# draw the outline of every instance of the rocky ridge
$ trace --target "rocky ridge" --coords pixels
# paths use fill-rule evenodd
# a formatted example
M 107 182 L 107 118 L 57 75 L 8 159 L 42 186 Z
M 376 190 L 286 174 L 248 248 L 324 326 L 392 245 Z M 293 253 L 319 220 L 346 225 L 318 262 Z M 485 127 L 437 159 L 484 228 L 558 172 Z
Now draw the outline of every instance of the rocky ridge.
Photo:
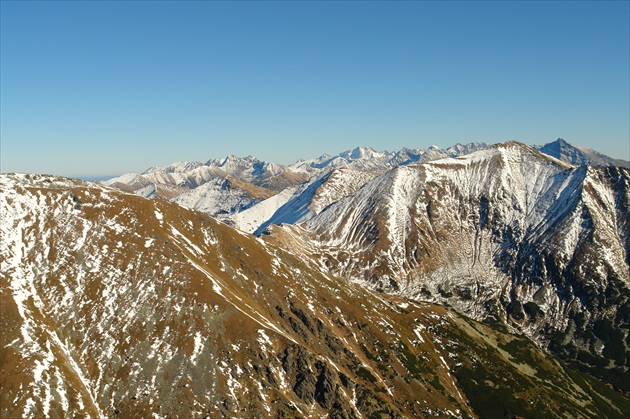
M 317 159 L 299 161 L 289 166 L 285 166 L 262 161 L 250 156 L 242 158 L 231 155 L 223 159 L 212 159 L 206 162 L 178 162 L 167 166 L 153 167 L 141 174 L 129 173 L 100 183 L 146 197 L 174 200 L 184 206 L 197 209 L 231 224 L 240 223 L 248 231 L 256 231 L 264 223 L 279 222 L 280 213 L 271 222 L 269 218 L 289 199 L 294 192 L 300 193 L 311 185 L 323 182 L 322 178 L 327 177 L 335 170 L 352 170 L 359 175 L 359 180 L 367 174 L 374 176 L 399 165 L 460 155 L 488 146 L 484 143 L 464 144 L 443 149 L 433 146 L 426 149 L 404 149 L 397 152 L 378 152 L 368 147 L 358 147 L 335 156 L 324 155 Z M 255 211 L 254 219 L 258 220 L 262 213 L 266 214 L 273 208 L 268 217 L 255 223 L 251 216 L 244 219 L 232 219 L 233 216 L 262 201 L 261 196 L 267 197 L 279 192 L 285 193 L 261 206 L 266 209 Z M 204 185 L 208 183 L 219 185 L 225 180 L 229 180 L 229 188 L 218 188 Z M 292 222 L 303 220 L 293 217 Z M 208 187 L 214 191 L 208 193 Z
M 2 311 L 0 411 L 6 416 L 172 417 L 372 417 L 481 416 L 614 417 L 628 411 L 628 400 L 590 377 L 568 368 L 523 338 L 472 320 L 446 307 L 378 293 L 321 269 L 320 261 L 285 250 L 273 235 L 259 238 L 244 234 L 201 213 L 189 210 L 164 200 L 152 200 L 79 181 L 39 175 L 1 175 L 0 180 L 0 264 Z M 297 248 L 304 248 L 303 236 L 285 236 Z
M 404 148 L 396 152 L 376 151 L 369 147 L 359 147 L 332 156 L 325 154 L 316 159 L 302 160 L 287 166 L 262 161 L 250 156 L 243 158 L 232 155 L 225 158 L 213 159 L 204 162 L 179 162 L 164 166 L 153 167 L 140 174 L 130 173 L 102 182 L 102 184 L 147 197 L 174 200 L 186 207 L 197 209 L 248 232 L 262 233 L 268 225 L 282 223 L 300 223 L 320 212 L 319 208 L 304 210 L 302 203 L 308 207 L 312 204 L 302 202 L 313 197 L 315 189 L 321 187 L 317 194 L 330 194 L 326 190 L 331 184 L 325 180 L 331 172 L 340 170 L 351 171 L 357 175 L 356 180 L 349 175 L 345 177 L 348 182 L 346 187 L 339 181 L 334 188 L 340 198 L 354 192 L 357 183 L 367 176 L 373 177 L 400 166 L 462 156 L 489 147 L 484 143 L 459 144 L 445 149 L 435 146 L 413 149 Z M 573 165 L 617 166 L 630 167 L 630 162 L 613 159 L 587 148 L 574 146 L 561 139 L 542 146 L 534 146 L 535 149 Z M 225 181 L 227 186 L 216 188 L 205 183 L 220 185 Z M 259 207 L 245 214 L 240 214 L 254 206 Z M 262 200 L 277 195 L 263 204 Z
M 381 291 L 418 299 L 446 303 L 477 319 L 504 323 L 569 361 L 628 391 L 627 373 L 630 362 L 628 338 L 630 303 L 630 171 L 619 167 L 571 166 L 519 143 L 512 141 L 458 158 L 398 167 L 368 182 L 356 192 L 332 204 L 324 211 L 301 224 L 268 230 L 268 235 L 293 243 L 300 236 L 300 252 L 307 252 L 333 273 Z

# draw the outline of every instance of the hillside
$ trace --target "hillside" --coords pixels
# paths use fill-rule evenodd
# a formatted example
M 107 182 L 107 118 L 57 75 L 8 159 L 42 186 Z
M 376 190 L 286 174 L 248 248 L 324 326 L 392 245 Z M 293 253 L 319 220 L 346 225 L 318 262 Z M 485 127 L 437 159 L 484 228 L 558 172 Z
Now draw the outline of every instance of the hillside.
M 39 175 L 1 175 L 0 180 L 0 263 L 2 310 L 0 410 L 5 417 L 148 417 L 153 415 L 179 417 L 413 417 L 442 416 L 471 417 L 520 416 L 617 417 L 630 409 L 629 400 L 593 379 L 566 366 L 543 352 L 527 339 L 509 333 L 503 328 L 481 324 L 447 307 L 375 292 L 322 269 L 319 261 L 295 251 L 306 248 L 297 240 L 292 248 L 277 245 L 273 235 L 261 239 L 241 233 L 207 216 L 164 200 L 153 200 L 80 181 Z M 285 239 L 302 240 L 288 234 Z
M 289 248 L 309 253 L 325 269 L 377 290 L 402 296 L 448 304 L 477 319 L 507 324 L 565 359 L 627 391 L 630 282 L 630 171 L 617 167 L 570 166 L 519 143 L 502 144 L 458 158 L 398 167 L 381 175 L 302 224 L 269 229 L 268 233 Z

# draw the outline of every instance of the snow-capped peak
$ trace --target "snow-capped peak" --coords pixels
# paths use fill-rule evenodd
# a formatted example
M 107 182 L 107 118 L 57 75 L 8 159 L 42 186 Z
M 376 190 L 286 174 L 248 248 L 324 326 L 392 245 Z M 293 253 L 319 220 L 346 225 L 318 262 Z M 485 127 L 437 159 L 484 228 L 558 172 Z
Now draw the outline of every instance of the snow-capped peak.
M 166 166 L 155 166 L 148 169 L 141 174 L 164 173 L 181 173 L 190 171 L 195 169 L 203 165 L 203 163 L 198 161 L 192 162 L 183 161 L 173 163 Z

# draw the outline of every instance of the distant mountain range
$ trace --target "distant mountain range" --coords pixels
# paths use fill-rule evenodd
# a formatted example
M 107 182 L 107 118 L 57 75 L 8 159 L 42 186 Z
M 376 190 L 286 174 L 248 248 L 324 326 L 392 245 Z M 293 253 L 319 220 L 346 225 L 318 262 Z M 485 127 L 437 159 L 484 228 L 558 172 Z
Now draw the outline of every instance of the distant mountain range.
M 0 337 L 0 417 L 319 417 L 342 418 L 379 417 L 624 417 L 630 410 L 630 171 L 627 164 L 560 140 L 538 148 L 515 142 L 380 152 L 366 147 L 285 166 L 235 156 L 203 162 L 177 163 L 111 179 L 100 184 L 51 176 L 23 174 L 0 174 L 0 298 L 3 333 Z
M 206 162 L 181 162 L 161 167 L 152 167 L 141 174 L 129 173 L 100 183 L 147 197 L 165 198 L 173 200 L 188 208 L 197 209 L 248 232 L 262 233 L 265 227 L 271 224 L 300 222 L 324 208 L 302 206 L 311 194 L 321 197 L 331 193 L 337 200 L 360 187 L 369 179 L 386 171 L 400 166 L 462 156 L 489 147 L 487 143 L 472 143 L 464 145 L 460 144 L 444 149 L 435 146 L 418 149 L 405 149 L 395 152 L 378 152 L 368 147 L 358 147 L 333 156 L 325 154 L 316 159 L 302 160 L 288 166 L 261 161 L 253 157 L 240 158 L 232 155 L 222 159 L 212 159 Z M 534 148 L 548 155 L 573 165 L 615 166 L 630 167 L 630 162 L 612 159 L 590 149 L 570 145 L 561 138 L 551 143 Z M 329 192 L 333 182 L 337 184 L 335 192 Z M 347 178 L 348 182 L 339 182 L 340 177 Z

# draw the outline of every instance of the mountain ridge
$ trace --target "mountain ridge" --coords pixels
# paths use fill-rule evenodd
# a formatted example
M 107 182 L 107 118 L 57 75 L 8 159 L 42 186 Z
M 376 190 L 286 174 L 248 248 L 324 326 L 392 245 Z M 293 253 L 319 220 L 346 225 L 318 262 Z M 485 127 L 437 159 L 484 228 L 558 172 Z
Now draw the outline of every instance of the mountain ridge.
M 577 146 L 573 145 L 559 137 L 556 141 L 540 146 L 533 146 L 538 150 L 544 153 L 552 156 L 569 163 L 576 165 L 613 166 L 618 166 L 630 168 L 630 161 L 619 159 L 614 159 L 587 147 Z
M 377 293 L 320 270 L 317 261 L 274 245 L 272 235 L 262 239 L 244 234 L 209 217 L 164 200 L 153 200 L 80 181 L 47 176 L 1 175 L 0 182 L 1 235 L 0 263 L 3 333 L 0 339 L 2 389 L 0 407 L 7 415 L 26 417 L 81 415 L 92 417 L 200 416 L 219 417 L 413 417 L 437 415 L 468 417 L 506 415 L 560 417 L 564 413 L 577 417 L 621 415 L 630 406 L 627 399 L 593 379 L 567 367 L 540 351 L 528 340 L 471 320 L 445 307 Z
M 188 189 L 201 188 L 205 183 L 230 178 L 241 182 L 244 191 L 240 193 L 254 205 L 261 203 L 258 198 L 248 195 L 254 187 L 261 187 L 277 193 L 291 187 L 316 182 L 331 171 L 343 168 L 373 173 L 381 173 L 399 166 L 461 156 L 488 147 L 486 143 L 457 144 L 445 149 L 436 146 L 414 149 L 404 148 L 396 152 L 376 151 L 369 147 L 356 147 L 333 156 L 326 154 L 314 159 L 298 161 L 290 165 L 280 165 L 259 160 L 251 156 L 243 158 L 232 155 L 222 158 L 216 158 L 201 162 L 180 162 L 165 166 L 153 167 L 140 174 L 126 174 L 101 183 L 115 188 L 157 198 L 174 199 Z M 611 159 L 592 150 L 575 147 L 560 139 L 544 146 L 533 147 L 570 164 L 619 165 L 630 168 L 630 162 Z M 181 198 L 180 202 L 190 207 L 203 208 L 206 213 L 236 226 L 244 216 L 238 217 L 236 215 L 251 205 L 226 207 L 226 203 L 234 200 L 228 194 L 224 197 L 210 198 L 208 202 L 202 202 L 188 198 Z M 245 223 L 248 232 L 263 231 L 262 224 L 268 225 L 271 221 L 269 215 L 265 220 L 260 220 L 260 214 L 256 214 L 256 224 L 249 219 Z M 279 197 L 265 204 L 265 208 L 271 208 L 276 203 L 287 204 Z M 558 144 L 562 144 L 564 153 L 552 151 L 558 149 Z M 294 221 L 303 220 L 299 217 L 288 217 Z M 279 213 L 274 219 L 282 219 Z M 198 190 L 197 195 L 204 195 Z
M 270 230 L 271 236 L 305 236 L 310 244 L 303 249 L 321 262 L 323 268 L 381 291 L 448 304 L 477 319 L 492 318 L 512 325 L 545 347 L 550 347 L 579 364 L 595 373 L 596 365 L 615 354 L 614 368 L 600 370 L 619 386 L 625 386 L 627 344 L 623 342 L 629 319 L 623 314 L 630 301 L 630 216 L 627 210 L 630 200 L 630 171 L 620 167 L 573 166 L 512 141 L 458 158 L 398 167 L 370 181 L 354 194 L 347 196 L 298 226 L 284 226 Z M 575 323 L 596 328 L 602 321 L 609 322 L 616 336 L 608 349 L 600 336 L 577 333 Z M 590 318 L 579 317 L 586 307 Z M 593 347 L 604 348 L 605 356 Z
M 572 164 L 566 152 L 557 158 L 515 141 L 491 145 L 454 147 L 450 156 L 434 159 L 445 150 L 381 152 L 359 147 L 342 155 L 301 162 L 301 177 L 255 159 L 231 156 L 202 163 L 178 163 L 117 179 L 108 186 L 59 177 L 24 174 L 0 175 L 0 288 L 3 330 L 0 342 L 0 411 L 10 416 L 30 417 L 76 415 L 95 417 L 197 416 L 222 417 L 424 417 L 434 415 L 464 417 L 531 416 L 618 417 L 630 409 L 627 375 L 630 364 L 630 170 L 623 167 Z M 312 167 L 329 161 L 328 170 Z

